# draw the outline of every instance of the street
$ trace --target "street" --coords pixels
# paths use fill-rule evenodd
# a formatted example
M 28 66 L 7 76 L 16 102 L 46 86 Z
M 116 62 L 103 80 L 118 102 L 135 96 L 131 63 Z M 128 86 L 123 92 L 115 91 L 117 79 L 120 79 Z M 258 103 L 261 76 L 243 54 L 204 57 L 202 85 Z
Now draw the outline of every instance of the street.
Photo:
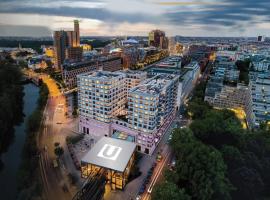
M 76 189 L 75 188 L 71 191 L 65 188 L 71 188 L 67 179 L 67 171 L 63 161 L 58 162 L 60 167 L 53 168 L 53 160 L 56 160 L 57 158 L 54 152 L 54 143 L 58 142 L 64 149 L 64 156 L 68 153 L 66 149 L 66 145 L 65 141 L 66 135 L 62 130 L 63 128 L 71 119 L 67 120 L 65 116 L 65 98 L 60 92 L 55 82 L 50 78 L 46 75 L 43 75 L 42 78 L 44 82 L 48 87 L 49 91 L 49 95 L 48 99 L 47 104 L 44 110 L 43 125 L 43 131 L 40 132 L 38 143 L 40 150 L 41 154 L 40 159 L 40 171 L 43 184 L 44 188 L 44 194 L 46 199 L 58 199 L 56 200 L 65 199 L 72 199 L 73 196 Z

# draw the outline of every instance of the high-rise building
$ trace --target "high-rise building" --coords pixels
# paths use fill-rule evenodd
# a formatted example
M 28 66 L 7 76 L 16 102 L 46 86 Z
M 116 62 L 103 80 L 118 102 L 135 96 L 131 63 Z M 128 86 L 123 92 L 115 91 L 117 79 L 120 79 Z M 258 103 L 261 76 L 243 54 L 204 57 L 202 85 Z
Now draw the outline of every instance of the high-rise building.
M 260 42 L 264 42 L 265 40 L 265 36 L 258 36 L 257 41 Z
M 163 49 L 168 49 L 168 38 L 165 36 L 165 32 L 160 30 L 154 30 L 149 33 L 149 38 L 148 42 L 149 46 L 152 46 Z
M 80 45 L 80 37 L 79 24 L 79 20 L 74 20 L 74 31 L 75 35 L 74 33 L 75 39 L 75 45 L 73 46 L 79 47 Z
M 65 59 L 65 52 L 67 41 L 67 35 L 65 31 L 61 30 L 62 31 L 55 31 L 54 34 L 54 49 L 55 47 L 54 53 L 55 67 L 57 70 L 61 70 L 61 66 L 63 63 Z
M 82 47 L 80 47 L 80 39 L 79 26 L 79 22 L 78 20 L 74 20 L 74 31 L 65 31 L 63 30 L 54 32 L 54 41 L 55 55 L 54 53 L 55 61 L 55 66 L 58 70 L 62 70 L 62 63 L 63 65 L 65 59 L 68 59 L 74 61 L 80 61 L 82 58 Z

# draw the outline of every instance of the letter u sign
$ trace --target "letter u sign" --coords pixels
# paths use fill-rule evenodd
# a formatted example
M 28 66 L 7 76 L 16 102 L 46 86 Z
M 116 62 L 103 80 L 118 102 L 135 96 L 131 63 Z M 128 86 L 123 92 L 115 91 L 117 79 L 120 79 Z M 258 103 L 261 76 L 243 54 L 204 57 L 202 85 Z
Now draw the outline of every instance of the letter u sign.
M 121 147 L 113 146 L 114 145 L 105 144 L 99 152 L 97 156 L 100 157 L 111 160 L 116 160 L 120 153 L 122 149 Z

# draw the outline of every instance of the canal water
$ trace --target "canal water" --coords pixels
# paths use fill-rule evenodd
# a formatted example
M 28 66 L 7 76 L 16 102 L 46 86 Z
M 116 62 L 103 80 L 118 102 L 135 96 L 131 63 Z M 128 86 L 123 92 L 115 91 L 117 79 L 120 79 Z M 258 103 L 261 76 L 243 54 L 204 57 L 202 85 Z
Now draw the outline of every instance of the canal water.
M 15 125 L 14 139 L 13 143 L 9 146 L 8 151 L 2 154 L 1 159 L 4 164 L 3 168 L 0 172 L 0 199 L 7 200 L 15 200 L 17 193 L 16 189 L 17 187 L 16 181 L 17 183 L 17 174 L 21 161 L 21 155 L 25 140 L 26 136 L 25 127 L 26 129 L 26 122 L 28 118 L 35 109 L 37 105 L 37 101 L 39 96 L 39 88 L 33 84 L 29 83 L 29 84 L 24 85 L 24 108 L 23 112 L 25 116 L 24 117 L 23 121 L 20 125 L 16 126 Z

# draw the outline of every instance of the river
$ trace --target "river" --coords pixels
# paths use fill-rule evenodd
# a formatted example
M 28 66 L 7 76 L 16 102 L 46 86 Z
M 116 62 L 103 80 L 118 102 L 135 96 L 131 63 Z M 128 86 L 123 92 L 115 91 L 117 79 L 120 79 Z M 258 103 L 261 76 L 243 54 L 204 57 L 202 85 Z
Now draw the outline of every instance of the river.
M 26 134 L 25 130 L 26 124 L 27 119 L 35 109 L 37 105 L 37 100 L 39 96 L 39 88 L 32 84 L 25 84 L 24 87 L 24 106 L 23 110 L 24 116 L 23 122 L 19 125 L 15 127 L 14 139 L 13 143 L 9 146 L 8 151 L 2 154 L 1 159 L 4 164 L 4 168 L 0 172 L 0 195 L 1 195 L 0 199 L 7 200 L 15 200 L 17 193 L 16 187 L 17 189 L 17 174 L 21 161 L 21 155 L 25 140 Z

